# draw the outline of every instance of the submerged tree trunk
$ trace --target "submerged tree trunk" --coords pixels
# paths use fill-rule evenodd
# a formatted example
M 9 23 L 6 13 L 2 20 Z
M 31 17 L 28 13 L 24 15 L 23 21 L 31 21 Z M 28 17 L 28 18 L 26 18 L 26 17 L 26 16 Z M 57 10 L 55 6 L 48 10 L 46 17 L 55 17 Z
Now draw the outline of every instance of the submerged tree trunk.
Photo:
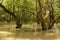
M 46 26 L 42 15 L 42 9 L 41 0 L 38 0 L 39 7 L 39 11 L 38 16 L 40 20 L 42 28 L 42 30 L 46 30 Z
M 38 0 L 39 8 L 38 18 L 39 18 L 41 23 L 42 29 L 42 30 L 46 30 L 47 29 L 46 26 L 48 26 L 48 29 L 51 29 L 53 26 L 55 22 L 54 17 L 54 9 L 52 5 L 52 2 L 51 4 L 52 0 L 51 0 L 51 3 L 50 1 L 49 3 L 48 0 L 47 1 L 47 5 L 48 9 L 47 9 L 49 12 L 47 18 L 48 18 L 47 22 L 48 21 L 47 25 L 44 23 L 46 23 L 44 19 L 43 20 L 42 12 L 43 14 L 42 9 L 42 7 L 41 0 Z M 38 20 L 38 22 L 39 22 L 39 21 Z
M 38 1 L 36 0 L 35 8 L 36 20 L 37 24 L 39 25 L 40 24 L 40 20 L 39 15 L 40 17 L 38 10 L 37 12 L 38 8 Z
M 49 20 L 50 20 L 49 24 L 48 29 L 51 29 L 54 25 L 55 22 L 54 17 L 54 9 L 51 2 L 50 3 L 50 7 L 51 7 L 49 11 Z
M 0 3 L 0 7 L 4 9 L 4 11 L 8 13 L 10 15 L 12 15 L 15 20 L 17 25 L 16 28 L 21 28 L 22 26 L 22 25 L 19 18 L 13 13 L 15 12 L 11 12 L 11 11 L 6 9 L 5 6 Z
M 54 14 L 54 9 L 52 5 L 52 0 L 50 2 L 47 0 L 46 3 L 46 7 L 47 9 L 45 10 L 48 10 L 46 14 L 47 16 L 46 15 L 47 19 L 48 22 L 47 23 L 48 29 L 52 29 L 52 27 L 53 27 L 55 22 L 54 17 L 55 17 Z M 44 19 L 46 19 L 45 17 Z

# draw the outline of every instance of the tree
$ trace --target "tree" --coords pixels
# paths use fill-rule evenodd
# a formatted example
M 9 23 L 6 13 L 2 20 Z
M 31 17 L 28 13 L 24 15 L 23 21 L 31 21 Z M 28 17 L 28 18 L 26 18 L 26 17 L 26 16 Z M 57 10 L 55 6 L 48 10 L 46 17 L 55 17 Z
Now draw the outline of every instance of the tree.
M 24 17 L 24 19 L 22 20 L 27 21 L 26 19 L 30 17 L 28 17 L 30 15 L 30 13 L 29 13 L 30 11 L 33 10 L 33 7 L 31 8 L 31 6 L 32 4 L 30 2 L 23 0 L 23 2 L 22 3 L 20 2 L 20 0 L 17 1 L 17 0 L 6 0 L 6 2 L 4 3 L 4 5 L 2 5 L 2 3 L 0 5 L 1 8 L 3 8 L 5 12 L 6 10 L 7 14 L 10 14 L 13 17 L 16 22 L 17 26 L 16 28 L 21 28 L 22 24 L 21 24 L 21 19 L 20 19 L 20 16 L 22 14 L 23 16 L 22 17 Z M 23 11 L 25 11 L 23 12 Z M 21 3 L 21 4 L 20 3 Z M 27 3 L 27 4 L 26 3 Z M 32 13 L 31 14 L 32 14 Z M 27 15 L 28 14 L 28 15 Z M 20 26 L 20 27 L 19 27 Z
M 42 15 L 42 7 L 41 0 L 38 0 L 39 7 L 39 11 L 38 16 L 40 20 L 42 28 L 42 30 L 46 30 L 46 27 L 45 22 Z
M 4 11 L 8 13 L 10 15 L 12 15 L 15 20 L 17 25 L 16 28 L 21 28 L 22 25 L 20 19 L 13 13 L 15 12 L 11 12 L 11 11 L 6 9 L 5 6 L 0 3 L 0 7 L 4 9 Z
M 54 9 L 52 5 L 52 0 L 50 2 L 47 0 L 46 1 L 45 8 L 44 6 L 45 10 L 48 10 L 47 12 L 49 13 L 46 13 L 46 14 L 43 18 L 42 14 L 43 16 L 43 9 L 42 11 L 43 6 L 41 2 L 41 0 L 38 0 L 39 8 L 38 18 L 40 19 L 38 22 L 40 21 L 42 28 L 42 30 L 46 30 L 47 28 L 45 27 L 48 27 L 48 29 L 51 29 L 53 26 L 55 22 L 54 17 Z M 44 21 L 46 20 L 46 17 L 48 22 Z M 47 22 L 47 26 L 46 24 Z M 46 9 L 46 8 L 47 8 L 48 9 Z
M 51 0 L 50 4 L 49 15 L 49 20 L 50 20 L 48 29 L 51 29 L 53 26 L 55 22 L 54 17 L 54 9 L 52 5 L 52 0 Z

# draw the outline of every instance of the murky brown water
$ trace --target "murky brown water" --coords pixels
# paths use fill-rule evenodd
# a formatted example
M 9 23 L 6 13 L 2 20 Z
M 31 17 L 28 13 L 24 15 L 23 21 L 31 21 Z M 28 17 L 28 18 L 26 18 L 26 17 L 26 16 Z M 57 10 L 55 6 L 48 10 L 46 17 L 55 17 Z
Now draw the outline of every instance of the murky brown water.
M 0 29 L 0 40 L 60 40 L 60 30 L 58 29 L 53 29 L 45 31 L 37 32 L 24 32 L 19 29 L 16 29 L 12 27 L 12 29 L 10 25 L 8 28 L 5 24 L 5 27 L 1 26 Z

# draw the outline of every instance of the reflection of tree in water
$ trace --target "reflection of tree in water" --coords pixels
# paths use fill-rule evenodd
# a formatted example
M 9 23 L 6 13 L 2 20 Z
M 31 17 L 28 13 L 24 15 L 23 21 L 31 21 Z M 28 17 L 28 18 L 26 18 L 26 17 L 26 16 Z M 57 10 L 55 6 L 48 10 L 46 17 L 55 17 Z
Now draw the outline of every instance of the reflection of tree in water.
M 40 33 L 40 38 L 45 39 L 43 40 L 48 39 L 53 39 L 58 38 L 59 33 L 58 35 L 59 31 L 56 31 L 56 29 L 54 30 L 53 28 L 52 30 L 44 31 Z
M 17 38 L 21 37 L 21 35 L 20 30 L 15 30 L 15 37 Z

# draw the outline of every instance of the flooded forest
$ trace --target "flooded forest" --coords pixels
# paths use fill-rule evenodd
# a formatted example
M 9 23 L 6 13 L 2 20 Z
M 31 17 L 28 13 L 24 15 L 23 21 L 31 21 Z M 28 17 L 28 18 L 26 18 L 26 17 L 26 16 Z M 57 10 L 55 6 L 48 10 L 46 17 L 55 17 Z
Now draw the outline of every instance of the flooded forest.
M 0 40 L 60 40 L 60 0 L 0 0 Z

